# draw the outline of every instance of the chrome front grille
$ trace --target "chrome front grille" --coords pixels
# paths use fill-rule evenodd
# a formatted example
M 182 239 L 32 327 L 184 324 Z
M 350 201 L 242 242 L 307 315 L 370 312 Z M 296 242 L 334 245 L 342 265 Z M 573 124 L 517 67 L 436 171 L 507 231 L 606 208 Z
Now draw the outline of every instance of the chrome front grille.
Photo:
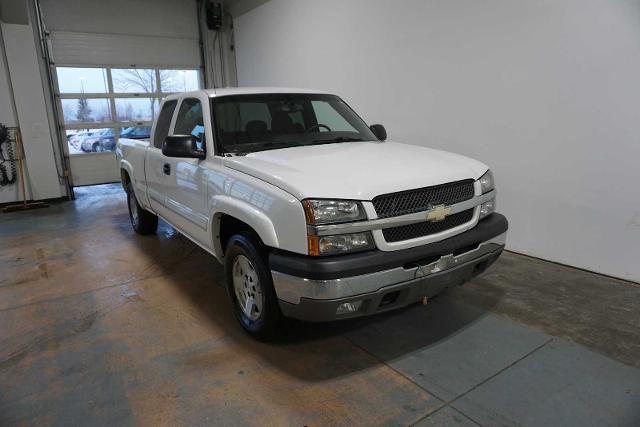
M 383 229 L 383 236 L 387 242 L 394 242 L 403 241 L 415 238 L 422 237 L 441 232 L 461 225 L 471 221 L 473 217 L 474 209 L 469 209 L 446 217 L 443 221 L 437 222 L 431 222 L 427 221 L 395 227 Z
M 471 199 L 474 195 L 474 180 L 470 179 L 435 186 L 381 195 L 374 198 L 372 202 L 379 218 L 384 218 L 403 215 L 417 212 L 426 211 L 432 207 L 442 204 L 449 205 Z

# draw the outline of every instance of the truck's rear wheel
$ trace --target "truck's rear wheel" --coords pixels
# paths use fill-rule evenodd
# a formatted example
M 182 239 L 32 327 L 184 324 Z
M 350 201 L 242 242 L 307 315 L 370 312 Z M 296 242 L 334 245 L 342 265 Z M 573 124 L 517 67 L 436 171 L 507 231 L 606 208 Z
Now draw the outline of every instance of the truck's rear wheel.
M 129 187 L 127 190 L 127 197 L 130 220 L 134 229 L 138 234 L 145 235 L 152 234 L 156 232 L 158 224 L 158 217 L 140 206 L 136 198 L 134 191 Z
M 227 291 L 234 307 L 234 312 L 242 327 L 254 337 L 261 340 L 269 340 L 276 336 L 282 317 L 273 285 L 271 276 L 265 256 L 261 254 L 255 240 L 247 235 L 240 234 L 230 237 L 225 254 L 225 271 L 227 286 Z

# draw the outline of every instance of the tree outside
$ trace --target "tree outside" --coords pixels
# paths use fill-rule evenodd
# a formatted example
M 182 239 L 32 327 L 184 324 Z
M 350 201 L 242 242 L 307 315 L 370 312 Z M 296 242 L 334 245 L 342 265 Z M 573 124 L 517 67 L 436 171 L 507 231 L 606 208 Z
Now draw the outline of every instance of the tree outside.
M 120 69 L 113 71 L 114 86 L 117 88 L 115 92 L 121 91 L 143 93 L 151 94 L 159 91 L 157 87 L 156 72 L 154 69 Z M 178 72 L 174 70 L 159 70 L 162 92 L 172 92 L 180 90 L 176 77 Z M 149 100 L 152 117 L 155 117 L 156 109 L 155 98 L 151 97 Z M 131 116 L 128 110 L 124 115 Z
M 78 98 L 78 105 L 76 113 L 76 119 L 80 122 L 86 122 L 93 121 L 91 114 L 92 112 L 87 98 Z

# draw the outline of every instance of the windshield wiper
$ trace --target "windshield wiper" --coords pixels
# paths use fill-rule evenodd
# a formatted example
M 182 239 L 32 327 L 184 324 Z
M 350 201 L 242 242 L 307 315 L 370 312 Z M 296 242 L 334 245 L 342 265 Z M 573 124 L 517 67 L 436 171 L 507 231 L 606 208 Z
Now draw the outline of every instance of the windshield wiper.
M 350 142 L 365 141 L 361 138 L 351 137 L 340 136 L 342 137 L 338 137 L 331 139 L 315 140 L 311 143 L 314 145 L 327 144 L 343 142 Z
M 253 149 L 250 151 L 253 152 L 267 150 L 272 149 L 276 149 L 301 146 L 299 143 L 289 142 L 278 142 L 270 141 L 268 142 L 260 143 Z

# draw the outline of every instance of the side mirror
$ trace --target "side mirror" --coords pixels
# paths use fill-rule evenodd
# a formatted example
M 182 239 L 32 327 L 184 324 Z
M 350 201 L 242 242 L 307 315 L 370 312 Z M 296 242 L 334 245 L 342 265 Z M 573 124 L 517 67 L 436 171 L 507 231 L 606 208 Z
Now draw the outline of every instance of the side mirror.
M 197 138 L 192 135 L 172 135 L 166 137 L 163 143 L 162 150 L 163 155 L 170 157 L 194 158 L 205 159 L 205 154 L 204 150 L 198 148 L 197 143 Z
M 381 124 L 374 124 L 370 126 L 370 129 L 377 138 L 381 141 L 385 141 L 387 138 L 387 133 L 385 127 Z

